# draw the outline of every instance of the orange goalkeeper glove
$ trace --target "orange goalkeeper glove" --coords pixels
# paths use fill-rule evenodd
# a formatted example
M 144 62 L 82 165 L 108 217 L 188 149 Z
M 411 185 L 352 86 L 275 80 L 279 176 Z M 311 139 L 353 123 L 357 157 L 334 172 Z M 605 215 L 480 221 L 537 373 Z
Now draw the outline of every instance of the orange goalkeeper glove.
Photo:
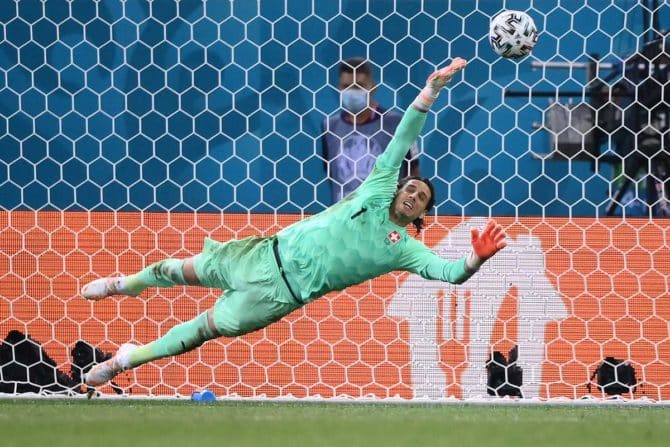
M 506 246 L 506 234 L 502 226 L 498 224 L 492 219 L 487 224 L 481 234 L 478 228 L 471 228 L 471 242 L 473 249 L 466 261 L 467 266 L 472 270 L 477 270 L 484 262 Z
M 446 86 L 457 73 L 464 69 L 466 62 L 464 59 L 457 57 L 447 66 L 432 73 L 428 78 L 425 86 L 415 100 L 413 104 L 415 108 L 422 111 L 426 111 L 430 108 L 444 86 Z

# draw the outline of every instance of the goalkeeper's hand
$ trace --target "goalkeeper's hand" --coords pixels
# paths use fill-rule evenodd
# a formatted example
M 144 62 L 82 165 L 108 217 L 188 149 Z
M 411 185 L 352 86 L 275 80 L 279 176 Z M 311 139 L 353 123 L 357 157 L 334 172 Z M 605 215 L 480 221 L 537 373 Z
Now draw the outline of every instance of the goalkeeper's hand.
M 481 233 L 478 228 L 471 228 L 471 242 L 473 249 L 472 253 L 468 257 L 466 261 L 470 269 L 476 270 L 488 259 L 494 255 L 499 251 L 506 247 L 506 234 L 502 226 L 496 223 L 494 219 L 489 221 Z
M 438 95 L 441 89 L 450 82 L 453 77 L 459 72 L 465 68 L 466 60 L 459 57 L 457 57 L 446 67 L 436 71 L 429 76 L 426 83 L 426 87 L 430 90 L 434 97 Z
M 457 56 L 449 65 L 434 72 L 428 77 L 426 85 L 413 104 L 418 110 L 426 111 L 430 108 L 444 86 L 446 86 L 457 73 L 464 69 L 467 61 Z

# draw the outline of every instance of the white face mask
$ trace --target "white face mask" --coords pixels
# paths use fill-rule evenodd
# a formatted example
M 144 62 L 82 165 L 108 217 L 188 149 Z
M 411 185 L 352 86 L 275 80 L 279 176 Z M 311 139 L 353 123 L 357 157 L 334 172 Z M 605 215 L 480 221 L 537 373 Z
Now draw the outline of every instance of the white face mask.
M 369 92 L 365 90 L 360 89 L 356 89 L 350 88 L 342 92 L 341 97 L 342 107 L 351 113 L 356 114 L 360 112 L 365 109 L 368 105 L 369 99 Z

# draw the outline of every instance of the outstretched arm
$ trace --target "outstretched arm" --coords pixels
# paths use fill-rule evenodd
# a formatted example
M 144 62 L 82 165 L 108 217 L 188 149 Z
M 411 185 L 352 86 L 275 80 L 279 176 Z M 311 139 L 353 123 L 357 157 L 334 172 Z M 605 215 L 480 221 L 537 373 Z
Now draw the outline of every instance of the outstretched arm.
M 406 270 L 418 274 L 426 279 L 444 281 L 455 284 L 461 284 L 470 278 L 480 267 L 484 262 L 506 246 L 506 235 L 501 225 L 497 224 L 494 220 L 490 220 L 482 232 L 475 228 L 471 230 L 472 251 L 469 255 L 453 261 L 442 258 L 418 240 L 407 240 L 408 248 L 401 257 L 398 270 Z
M 443 87 L 447 85 L 453 77 L 465 67 L 466 61 L 461 58 L 455 58 L 449 65 L 431 74 L 427 80 L 426 85 L 413 102 L 411 106 L 405 113 L 394 134 L 393 138 L 384 152 L 377 159 L 376 166 L 385 169 L 400 169 L 401 164 L 404 159 L 409 148 L 418 137 L 425 122 L 426 114 L 438 96 Z

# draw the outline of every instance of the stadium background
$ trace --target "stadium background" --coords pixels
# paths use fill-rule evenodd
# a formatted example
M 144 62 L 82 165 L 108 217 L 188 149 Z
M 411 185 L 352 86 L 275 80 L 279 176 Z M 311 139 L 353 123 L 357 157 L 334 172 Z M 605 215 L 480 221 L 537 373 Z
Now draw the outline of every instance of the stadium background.
M 536 365 L 541 397 L 580 397 L 595 366 L 608 354 L 634 360 L 652 398 L 668 398 L 668 264 L 653 259 L 668 259 L 667 226 L 663 220 L 597 220 L 609 200 L 614 167 L 602 162 L 594 173 L 591 162 L 546 161 L 533 155 L 549 152 L 549 134 L 532 126 L 543 121 L 548 98 L 505 97 L 504 90 L 582 91 L 587 77 L 583 69 L 532 69 L 531 61 L 579 62 L 594 53 L 615 66 L 637 49 L 645 32 L 644 10 L 637 1 L 533 2 L 470 1 L 286 1 L 41 1 L 21 0 L 0 6 L 0 262 L 0 333 L 17 327 L 38 338 L 65 369 L 71 344 L 81 338 L 110 350 L 130 338 L 144 343 L 214 302 L 213 292 L 172 290 L 137 300 L 124 299 L 91 305 L 77 296 L 80 285 L 96 276 L 132 271 L 165 256 L 197 254 L 205 234 L 221 239 L 274 231 L 304 215 L 320 211 L 330 203 L 319 139 L 321 121 L 340 106 L 334 79 L 340 59 L 364 54 L 373 62 L 380 85 L 377 100 L 404 109 L 432 70 L 457 54 L 471 61 L 462 78 L 440 99 L 422 135 L 421 170 L 437 184 L 437 212 L 441 217 L 429 229 L 432 245 L 471 215 L 505 216 L 512 238 L 527 233 L 541 241 L 549 279 L 566 305 L 566 318 L 544 333 L 548 357 Z M 263 395 L 413 397 L 407 322 L 385 314 L 392 295 L 407 277 L 394 275 L 318 302 L 267 331 L 237 340 L 220 342 L 183 358 L 143 368 L 127 380 L 141 391 L 159 394 L 187 393 L 195 387 L 217 384 L 220 394 Z M 518 64 L 497 58 L 487 44 L 488 20 L 501 8 L 529 10 L 542 32 L 534 56 Z M 467 344 L 451 339 L 440 346 L 454 358 L 445 361 L 453 389 L 443 394 L 463 396 L 457 373 L 466 360 Z M 513 310 L 506 318 L 496 315 L 491 344 L 502 342 L 505 350 L 515 344 Z M 667 6 L 656 13 L 659 29 L 670 25 Z M 515 301 L 515 288 L 501 283 L 499 292 Z
M 532 129 L 532 123 L 541 121 L 548 99 L 509 98 L 503 102 L 503 89 L 582 91 L 586 70 L 534 70 L 528 61 L 519 65 L 501 60 L 491 51 L 486 38 L 489 18 L 501 8 L 502 2 L 439 1 L 233 2 L 60 1 L 3 2 L 2 22 L 2 159 L 0 205 L 5 209 L 205 211 L 315 212 L 330 204 L 318 139 L 322 120 L 340 106 L 335 81 L 339 60 L 356 55 L 368 56 L 377 68 L 378 100 L 388 106 L 406 107 L 431 70 L 458 54 L 471 59 L 470 69 L 438 107 L 439 115 L 425 126 L 420 165 L 430 177 L 439 173 L 436 183 L 440 214 L 555 215 L 595 216 L 607 200 L 609 172 L 594 176 L 589 163 L 544 163 L 530 155 L 549 152 L 548 133 Z M 635 51 L 642 35 L 642 10 L 635 0 L 585 4 L 581 2 L 539 2 L 533 5 L 542 38 L 534 54 L 539 61 L 578 61 L 595 52 L 608 62 L 619 62 Z M 508 2 L 507 8 L 527 9 L 528 2 Z M 670 25 L 665 8 L 658 13 L 661 24 Z

